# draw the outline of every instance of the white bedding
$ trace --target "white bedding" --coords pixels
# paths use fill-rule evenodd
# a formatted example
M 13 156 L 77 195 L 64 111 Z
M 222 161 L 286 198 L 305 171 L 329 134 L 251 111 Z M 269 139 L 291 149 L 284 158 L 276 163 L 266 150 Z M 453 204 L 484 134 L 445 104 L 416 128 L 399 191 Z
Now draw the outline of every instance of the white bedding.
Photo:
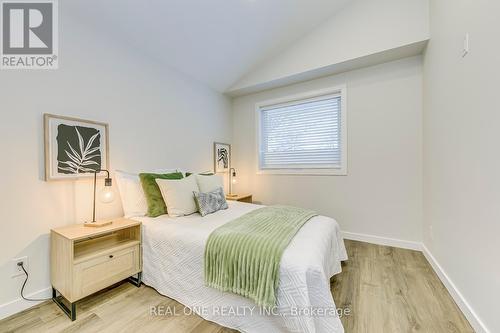
M 203 260 L 206 240 L 211 232 L 218 227 L 252 210 L 262 207 L 258 205 L 236 202 L 229 202 L 229 209 L 202 217 L 198 214 L 173 219 L 165 215 L 157 218 L 135 217 L 134 219 L 143 222 L 143 282 L 152 287 L 162 294 L 178 301 L 206 319 L 243 332 L 318 332 L 339 333 L 344 331 L 336 312 L 335 304 L 331 294 L 329 278 L 341 272 L 341 261 L 348 260 L 340 230 L 335 220 L 322 216 L 314 217 L 303 226 L 286 249 L 281 260 L 277 307 L 272 313 L 265 313 L 250 300 L 239 295 L 219 291 L 205 286 Z M 323 311 L 312 314 L 311 309 Z

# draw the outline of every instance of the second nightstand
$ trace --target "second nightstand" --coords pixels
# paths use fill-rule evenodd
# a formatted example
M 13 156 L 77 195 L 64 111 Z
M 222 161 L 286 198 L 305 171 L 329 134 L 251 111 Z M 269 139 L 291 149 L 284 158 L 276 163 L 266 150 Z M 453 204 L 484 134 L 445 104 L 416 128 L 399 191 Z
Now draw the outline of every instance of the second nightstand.
M 252 194 L 248 194 L 244 195 L 228 196 L 226 196 L 226 200 L 237 201 L 249 203 L 251 203 L 253 202 L 252 198 Z

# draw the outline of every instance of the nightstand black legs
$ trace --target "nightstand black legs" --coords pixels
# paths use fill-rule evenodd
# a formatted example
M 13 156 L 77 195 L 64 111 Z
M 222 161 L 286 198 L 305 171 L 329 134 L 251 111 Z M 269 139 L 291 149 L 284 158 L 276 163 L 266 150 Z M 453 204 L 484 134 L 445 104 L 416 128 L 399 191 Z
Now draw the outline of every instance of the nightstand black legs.
M 142 282 L 142 272 L 138 272 L 140 273 L 137 273 L 137 278 L 133 277 L 129 277 L 128 280 L 137 287 L 140 287 Z
M 59 307 L 72 321 L 76 321 L 76 302 L 71 303 L 60 294 L 56 289 L 52 287 L 52 299 Z M 138 272 L 136 277 L 131 276 L 127 280 L 131 283 L 137 287 L 140 287 L 142 283 L 142 272 Z M 63 302 L 64 299 L 67 302 Z M 64 304 L 67 303 L 68 305 Z
M 76 318 L 76 303 L 72 303 L 68 301 L 70 308 L 69 308 L 62 302 L 63 296 L 61 295 L 57 296 L 57 290 L 53 288 L 52 289 L 52 299 L 61 309 L 73 322 Z

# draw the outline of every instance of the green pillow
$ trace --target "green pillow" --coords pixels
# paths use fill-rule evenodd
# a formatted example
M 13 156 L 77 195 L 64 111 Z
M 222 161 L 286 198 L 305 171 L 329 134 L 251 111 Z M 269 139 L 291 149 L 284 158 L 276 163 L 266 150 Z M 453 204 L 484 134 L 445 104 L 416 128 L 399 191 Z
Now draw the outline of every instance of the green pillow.
M 147 216 L 152 217 L 156 217 L 162 215 L 167 214 L 167 207 L 163 199 L 160 189 L 155 180 L 158 179 L 182 179 L 183 177 L 182 173 L 178 172 L 173 173 L 165 174 L 143 173 L 139 174 L 144 193 L 145 194 L 148 207 Z
M 209 173 L 199 173 L 199 175 L 207 176 L 211 176 L 215 174 L 211 172 L 207 172 Z M 195 173 L 190 172 L 186 172 L 186 177 L 190 176 L 191 175 Z

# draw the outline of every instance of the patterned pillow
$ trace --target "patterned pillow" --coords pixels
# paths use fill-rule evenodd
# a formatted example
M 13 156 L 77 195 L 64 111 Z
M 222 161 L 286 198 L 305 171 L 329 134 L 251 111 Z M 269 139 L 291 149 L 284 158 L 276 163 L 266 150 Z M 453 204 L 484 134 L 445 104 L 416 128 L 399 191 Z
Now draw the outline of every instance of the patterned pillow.
M 227 209 L 228 207 L 225 197 L 223 189 L 220 187 L 215 190 L 210 192 L 203 193 L 199 192 L 193 192 L 196 205 L 200 214 L 203 216 L 210 214 L 222 209 Z

